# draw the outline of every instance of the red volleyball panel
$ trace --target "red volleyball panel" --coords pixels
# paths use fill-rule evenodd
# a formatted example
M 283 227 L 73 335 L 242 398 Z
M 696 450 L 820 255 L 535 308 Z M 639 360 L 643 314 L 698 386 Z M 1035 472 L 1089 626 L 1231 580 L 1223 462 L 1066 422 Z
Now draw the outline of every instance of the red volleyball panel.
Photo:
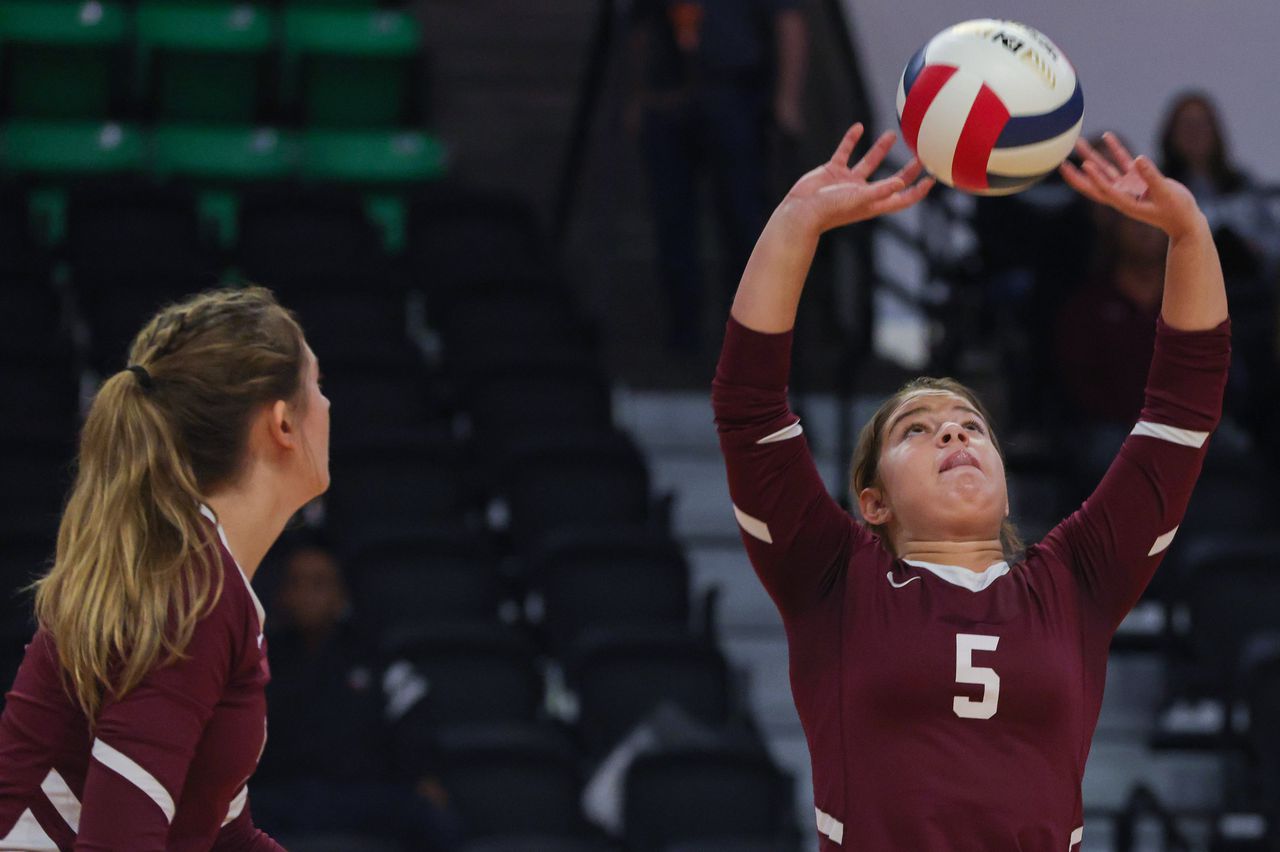
M 917 149 L 918 134 L 924 117 L 939 91 L 957 70 L 956 66 L 938 65 L 927 65 L 919 73 L 906 97 L 900 122 L 904 140 L 913 152 Z
M 957 143 L 952 165 L 952 180 L 955 187 L 966 190 L 988 189 L 987 166 L 992 150 L 1010 116 L 1009 111 L 995 93 L 984 83 L 975 99 Z

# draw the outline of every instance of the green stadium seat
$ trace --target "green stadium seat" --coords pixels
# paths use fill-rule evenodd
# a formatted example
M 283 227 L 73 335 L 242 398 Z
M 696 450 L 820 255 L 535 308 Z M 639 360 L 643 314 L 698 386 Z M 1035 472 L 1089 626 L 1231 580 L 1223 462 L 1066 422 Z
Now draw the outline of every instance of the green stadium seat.
M 222 247 L 229 248 L 236 242 L 239 198 L 237 188 L 250 183 L 285 180 L 294 176 L 297 164 L 297 141 L 294 135 L 274 128 L 196 125 L 159 125 L 152 131 L 150 167 L 159 178 L 177 177 L 193 181 L 201 187 L 197 193 L 197 203 L 201 218 L 212 226 Z
M 119 102 L 128 26 L 128 14 L 118 2 L 60 2 L 56 0 L 4 0 L 0 5 L 0 50 L 3 54 L 6 110 L 10 115 L 49 119 L 106 119 Z
M 421 131 L 369 131 L 312 130 L 302 133 L 301 177 L 318 182 L 353 184 L 370 190 L 365 199 L 366 215 L 379 227 L 384 247 L 390 254 L 399 254 L 404 248 L 407 229 L 407 207 L 400 193 L 407 185 L 441 178 L 445 174 L 446 158 L 444 147 L 435 137 Z
M 0 172 L 31 177 L 41 182 L 31 193 L 31 209 L 38 241 L 49 246 L 60 244 L 65 234 L 66 222 L 65 182 L 78 178 L 127 174 L 140 170 L 145 160 L 145 141 L 142 132 L 135 126 L 113 122 L 74 122 L 13 119 L 0 129 Z
M 251 3 L 210 2 L 180 3 L 143 0 L 137 9 L 138 88 L 150 114 L 162 121 L 205 123 L 251 123 L 262 118 L 267 67 L 274 44 L 275 12 Z
M 438 179 L 445 172 L 445 152 L 440 140 L 422 131 L 361 131 L 312 129 L 302 133 L 301 174 L 305 179 L 364 184 L 400 184 Z
M 269 128 L 172 124 L 156 126 L 152 134 L 151 167 L 161 177 L 174 176 L 212 182 L 243 182 L 283 179 L 292 175 L 297 159 L 297 144 L 292 134 Z
M 144 162 L 145 146 L 143 135 L 137 127 L 115 122 L 53 122 L 23 119 L 14 119 L 6 124 L 0 132 L 0 162 L 6 172 L 57 177 L 116 174 L 139 170 Z
M 420 28 L 413 17 L 405 11 L 326 8 L 310 9 L 290 7 L 284 13 L 285 97 L 307 126 L 359 128 L 398 126 L 414 121 L 421 38 Z

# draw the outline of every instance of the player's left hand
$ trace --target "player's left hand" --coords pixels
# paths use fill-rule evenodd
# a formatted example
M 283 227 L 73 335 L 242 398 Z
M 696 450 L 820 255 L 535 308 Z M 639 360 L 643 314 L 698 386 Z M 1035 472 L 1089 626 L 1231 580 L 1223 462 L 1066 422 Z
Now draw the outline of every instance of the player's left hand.
M 1102 137 L 1109 157 L 1098 151 L 1084 139 L 1077 140 L 1076 149 L 1082 164 L 1079 168 L 1069 161 L 1063 163 L 1059 171 L 1068 184 L 1083 195 L 1100 204 L 1109 206 L 1130 217 L 1161 229 L 1173 240 L 1191 232 L 1205 221 L 1192 193 L 1180 182 L 1164 176 L 1150 159 L 1144 155 L 1134 158 L 1114 134 L 1107 131 Z

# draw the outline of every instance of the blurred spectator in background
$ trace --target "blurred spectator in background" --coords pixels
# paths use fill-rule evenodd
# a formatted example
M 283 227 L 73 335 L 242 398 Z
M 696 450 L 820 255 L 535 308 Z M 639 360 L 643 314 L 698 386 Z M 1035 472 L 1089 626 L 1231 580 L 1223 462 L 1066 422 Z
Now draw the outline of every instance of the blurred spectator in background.
M 1040 430 L 1060 414 L 1053 351 L 1043 343 L 1053 337 L 1056 318 L 1065 298 L 1087 273 L 1095 230 L 1089 202 L 1067 186 L 1056 172 L 1026 191 L 1009 197 L 975 198 L 974 227 L 978 245 L 983 291 L 981 331 L 986 340 L 997 342 L 1008 383 L 1008 398 L 1018 400 L 1005 418 L 1006 428 L 1019 435 Z
M 647 172 L 657 241 L 659 269 L 668 315 L 668 344 L 672 350 L 689 353 L 699 350 L 705 315 L 700 272 L 698 182 L 704 172 L 711 181 L 723 246 L 722 283 L 715 292 L 726 301 L 767 217 L 769 129 L 776 128 L 782 137 L 796 138 L 802 130 L 801 98 L 808 52 L 808 28 L 799 0 L 633 0 L 628 90 L 625 120 L 628 130 L 638 134 Z
M 1219 114 L 1208 94 L 1190 91 L 1174 98 L 1160 134 L 1164 174 L 1183 182 L 1191 190 L 1209 221 L 1221 259 L 1233 316 L 1233 355 L 1226 408 L 1255 436 L 1256 442 L 1273 464 L 1280 465 L 1280 452 L 1266 433 L 1280 412 L 1280 381 L 1277 377 L 1276 302 L 1277 269 L 1280 265 L 1280 227 L 1253 181 L 1232 162 Z
M 275 608 L 269 621 L 272 676 L 268 689 L 268 741 L 254 785 L 255 816 L 282 836 L 346 833 L 375 835 L 398 841 L 407 850 L 451 850 L 457 847 L 459 830 L 444 790 L 436 778 L 399 778 L 390 743 L 390 722 L 405 710 L 395 678 L 388 678 L 373 652 L 365 647 L 353 626 L 348 591 L 337 559 L 321 541 L 292 539 L 284 548 Z
M 1176 97 L 1169 110 L 1161 131 L 1162 169 L 1166 175 L 1182 182 L 1192 191 L 1213 229 L 1226 275 L 1257 277 L 1271 275 L 1280 256 L 1280 224 L 1275 221 L 1249 177 L 1230 160 L 1224 133 L 1216 108 L 1207 94 L 1189 91 Z
M 1141 412 L 1162 297 L 1167 240 L 1161 230 L 1121 215 L 1112 208 L 1094 204 L 1091 211 L 1095 230 L 1092 263 L 1057 315 L 1054 352 L 1065 405 L 1062 410 L 1073 419 L 1066 425 L 1075 440 L 1066 442 L 1078 480 L 1075 484 L 1087 494 L 1102 477 Z

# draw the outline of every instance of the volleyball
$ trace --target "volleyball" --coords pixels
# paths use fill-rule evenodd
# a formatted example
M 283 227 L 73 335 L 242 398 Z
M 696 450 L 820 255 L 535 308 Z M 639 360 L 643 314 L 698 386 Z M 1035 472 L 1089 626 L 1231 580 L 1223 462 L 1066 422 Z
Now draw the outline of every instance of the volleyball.
M 1043 34 L 1026 25 L 1006 20 L 978 19 L 955 24 L 932 38 L 910 58 L 901 77 L 897 94 L 897 110 L 902 137 L 930 174 L 951 187 L 979 195 L 1006 195 L 1024 190 L 1054 171 L 1071 152 L 1082 127 L 1083 94 L 1075 69 L 1061 50 Z

